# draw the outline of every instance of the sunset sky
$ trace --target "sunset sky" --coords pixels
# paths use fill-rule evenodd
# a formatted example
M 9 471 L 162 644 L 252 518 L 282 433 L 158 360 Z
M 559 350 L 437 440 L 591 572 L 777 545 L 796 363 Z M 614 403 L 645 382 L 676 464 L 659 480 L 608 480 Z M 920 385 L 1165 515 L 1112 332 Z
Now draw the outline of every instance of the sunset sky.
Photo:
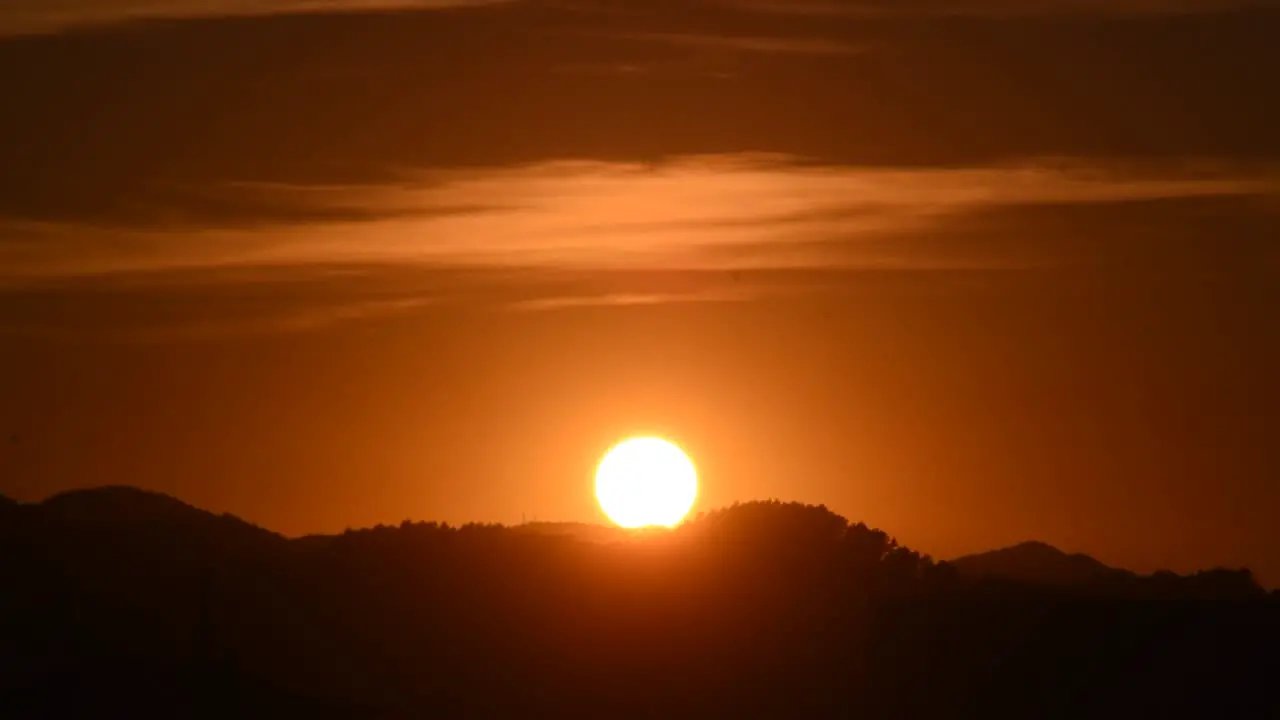
M 1280 2 L 1269 0 L 386 0 L 0 0 L 0 492 L 28 501 L 74 487 L 134 484 L 295 535 L 413 519 L 460 521 L 604 520 L 591 491 L 593 466 L 613 442 L 647 433 L 676 440 L 696 461 L 703 482 L 694 512 L 763 497 L 820 503 L 941 558 L 1036 539 L 1140 571 L 1248 565 L 1269 585 L 1280 584 L 1280 29 Z

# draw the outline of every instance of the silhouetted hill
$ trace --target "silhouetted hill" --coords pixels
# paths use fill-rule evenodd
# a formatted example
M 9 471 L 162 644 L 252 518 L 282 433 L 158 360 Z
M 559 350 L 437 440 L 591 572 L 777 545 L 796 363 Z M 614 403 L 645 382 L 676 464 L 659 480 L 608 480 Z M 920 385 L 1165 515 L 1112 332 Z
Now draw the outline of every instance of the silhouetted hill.
M 1068 554 L 1046 543 L 1032 541 L 1005 548 L 961 557 L 950 561 L 957 569 L 961 576 L 972 579 L 990 578 L 1056 585 L 1079 585 L 1124 575 L 1127 571 L 1114 569 L 1087 555 L 1078 553 Z
M 138 584 L 195 582 L 191 579 L 217 572 L 237 572 L 242 568 L 257 565 L 284 551 L 287 541 L 281 536 L 229 515 L 215 515 L 165 495 L 122 486 L 61 493 L 35 505 L 24 505 L 18 521 L 19 532 L 28 536 L 40 551 L 39 570 L 60 573 L 69 583 L 86 585 L 85 593 L 115 585 L 127 578 Z
M 175 536 L 204 535 L 219 545 L 234 542 L 269 542 L 282 537 L 230 515 L 217 515 L 198 509 L 167 495 L 126 487 L 105 487 L 103 488 L 72 491 L 53 496 L 38 505 L 36 516 L 38 522 L 71 530 L 123 530 L 134 533 L 165 533 L 171 541 Z
M 965 564 L 937 563 L 877 529 L 851 522 L 822 506 L 755 501 L 705 513 L 672 531 L 635 533 L 577 524 L 465 525 L 413 522 L 290 540 L 229 516 L 215 516 L 163 495 L 111 488 L 76 492 L 26 506 L 0 529 L 0 717 L 232 717 L 473 716 L 610 717 L 1105 717 L 1121 706 L 1132 716 L 1269 717 L 1280 708 L 1270 684 L 1280 643 L 1280 602 L 1260 591 L 1246 571 L 1210 571 L 1185 578 L 1171 573 L 1098 585 L 1085 595 L 1042 580 L 1092 577 L 1100 564 L 1032 544 L 987 555 L 982 562 L 1034 576 L 1035 582 L 969 583 L 958 575 Z
M 618 527 L 576 522 L 535 522 L 524 523 L 511 527 L 514 532 L 545 535 L 570 537 L 589 542 L 605 543 L 625 541 L 634 537 L 635 533 Z

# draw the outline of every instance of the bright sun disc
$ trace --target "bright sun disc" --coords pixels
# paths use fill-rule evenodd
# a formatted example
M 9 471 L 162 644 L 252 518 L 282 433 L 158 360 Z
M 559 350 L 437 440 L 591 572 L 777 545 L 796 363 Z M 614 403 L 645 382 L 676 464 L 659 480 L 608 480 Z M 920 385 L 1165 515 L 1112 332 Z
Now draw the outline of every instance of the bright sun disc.
M 697 492 L 697 473 L 689 457 L 677 446 L 660 438 L 644 437 L 624 441 L 609 451 L 599 465 L 596 473 L 595 490 L 601 508 L 612 521 L 624 528 L 637 528 L 649 526 L 676 526 L 692 508 Z

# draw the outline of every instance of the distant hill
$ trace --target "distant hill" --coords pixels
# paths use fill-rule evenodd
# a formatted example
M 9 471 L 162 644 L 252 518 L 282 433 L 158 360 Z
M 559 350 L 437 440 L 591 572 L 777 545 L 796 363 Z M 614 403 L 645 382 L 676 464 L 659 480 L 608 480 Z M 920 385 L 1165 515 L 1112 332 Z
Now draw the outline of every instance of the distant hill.
M 167 495 L 128 487 L 105 487 L 72 491 L 53 496 L 33 507 L 32 520 L 49 530 L 58 529 L 74 534 L 117 533 L 138 537 L 163 537 L 166 543 L 202 542 L 210 546 L 282 543 L 284 537 L 228 514 L 218 515 L 194 507 Z
M 633 536 L 633 532 L 619 527 L 577 522 L 530 522 L 511 527 L 516 532 L 542 535 L 567 536 L 584 541 L 604 543 L 623 541 Z
M 220 645 L 217 599 L 225 595 L 251 597 L 244 589 L 264 585 L 278 573 L 287 539 L 234 517 L 203 511 L 166 495 L 125 487 L 69 491 L 39 503 L 21 504 L 0 496 L 0 556 L 12 561 L 0 581 L 0 608 L 6 618 L 22 617 L 22 622 L 0 628 L 13 647 L 0 654 L 0 705 L 20 717 L 69 717 L 126 714 L 131 717 L 261 717 L 364 718 L 373 713 L 358 705 L 333 701 L 318 690 L 301 694 L 242 670 Z
M 773 501 L 744 503 L 704 513 L 676 529 L 636 532 L 585 523 L 533 523 L 512 527 L 411 522 L 291 540 L 234 517 L 206 512 L 168 496 L 124 487 L 69 492 L 36 504 L 3 503 L 0 533 L 0 717 L 588 717 L 607 706 L 615 717 L 767 716 L 844 717 L 1102 717 L 1115 706 L 1138 707 L 1142 716 L 1273 717 L 1269 687 L 1280 611 L 1244 570 L 1209 570 L 1186 578 L 1169 572 L 1144 579 L 1036 542 L 939 565 L 885 533 L 819 507 Z M 956 574 L 1036 581 L 965 583 Z
M 993 578 L 1049 585 L 1076 585 L 1133 575 L 1127 571 L 1112 568 L 1090 556 L 1078 553 L 1067 553 L 1045 543 L 1032 541 L 992 551 L 964 556 L 951 561 L 961 576 L 971 579 Z
M 133 522 L 167 516 L 174 518 L 184 516 L 188 519 L 217 517 L 212 513 L 198 509 L 166 494 L 126 486 L 107 486 L 97 488 L 73 490 L 51 496 L 38 504 L 45 512 L 74 515 L 82 519 L 97 516 L 102 519 L 114 517 L 119 519 L 125 514 Z
M 27 571 L 44 578 L 63 578 L 81 588 L 75 592 L 138 591 L 144 587 L 165 589 L 225 570 L 260 567 L 281 557 L 288 541 L 284 537 L 229 515 L 219 515 L 201 510 L 166 495 L 125 487 L 109 487 L 60 493 L 40 503 L 17 505 L 17 512 L 6 512 L 0 539 L 0 555 L 10 552 L 17 562 L 29 563 Z M 39 554 L 29 553 L 27 548 L 39 548 Z

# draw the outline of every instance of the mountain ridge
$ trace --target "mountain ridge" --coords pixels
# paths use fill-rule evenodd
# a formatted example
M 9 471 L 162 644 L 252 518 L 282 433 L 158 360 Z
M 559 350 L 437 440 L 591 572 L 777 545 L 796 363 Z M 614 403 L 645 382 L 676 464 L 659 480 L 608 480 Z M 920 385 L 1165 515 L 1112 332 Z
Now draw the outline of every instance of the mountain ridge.
M 636 718 L 671 714 L 656 709 L 684 708 L 694 715 L 758 714 L 761 707 L 841 710 L 829 716 L 937 717 L 1005 703 L 1012 718 L 1019 703 L 1058 703 L 1070 687 L 1040 687 L 1023 670 L 1054 683 L 1091 671 L 1103 691 L 1132 676 L 1143 681 L 1123 685 L 1125 698 L 1166 698 L 1170 707 L 1221 709 L 1224 699 L 1255 706 L 1262 701 L 1257 684 L 1238 685 L 1275 644 L 1259 631 L 1280 611 L 1280 596 L 1269 597 L 1244 573 L 1218 572 L 1095 583 L 1082 588 L 1015 582 L 968 581 L 952 563 L 937 563 L 886 534 L 819 506 L 773 501 L 744 503 L 702 513 L 677 529 L 627 535 L 627 542 L 589 542 L 580 538 L 601 529 L 578 523 L 515 526 L 407 522 L 291 540 L 226 515 L 215 515 L 159 494 L 117 488 L 76 493 L 19 509 L 17 522 L 0 518 L 0 638 L 0 701 L 20 697 L 46 717 L 109 712 L 123 716 L 181 717 L 217 697 L 241 717 L 322 716 L 302 709 L 293 699 L 313 699 L 323 707 L 370 709 L 385 716 L 592 716 L 601 707 L 629 709 Z M 1197 689 L 1193 683 L 1170 682 L 1188 670 L 1220 674 L 1219 691 L 1172 699 L 1165 688 Z M 1169 640 L 1170 652 L 1133 658 L 1114 649 L 1150 646 L 1152 631 Z M 1014 555 L 1071 557 L 1041 543 L 1012 549 Z M 933 703 L 914 715 L 897 706 L 905 697 Z M 1007 682 L 991 687 L 990 668 L 998 666 Z M 645 707 L 635 706 L 635 687 L 645 687 Z
M 949 561 L 962 575 L 971 579 L 993 578 L 1059 585 L 1067 585 L 1087 583 L 1111 577 L 1136 576 L 1132 571 L 1109 566 L 1084 553 L 1069 553 L 1043 541 L 1029 540 L 1009 546 L 961 556 Z
M 344 533 L 322 533 L 290 538 L 227 513 L 218 514 L 199 508 L 169 494 L 123 485 L 110 485 L 64 491 L 34 503 L 22 503 L 0 493 L 0 521 L 20 517 L 30 522 L 82 530 L 127 526 L 131 529 L 147 528 L 156 533 L 179 532 L 220 545 L 289 548 L 294 551 L 323 550 L 343 535 L 365 531 L 351 528 Z M 1087 554 L 1066 552 L 1044 541 L 1028 540 L 1013 545 L 939 561 L 954 568 L 960 577 L 972 581 L 990 579 L 1059 586 L 1086 585 L 1100 582 L 1133 580 L 1150 576 L 1107 565 Z M 615 543 L 644 537 L 648 534 L 597 523 L 572 521 L 534 521 L 509 526 L 497 525 L 518 534 L 564 537 L 591 543 Z

